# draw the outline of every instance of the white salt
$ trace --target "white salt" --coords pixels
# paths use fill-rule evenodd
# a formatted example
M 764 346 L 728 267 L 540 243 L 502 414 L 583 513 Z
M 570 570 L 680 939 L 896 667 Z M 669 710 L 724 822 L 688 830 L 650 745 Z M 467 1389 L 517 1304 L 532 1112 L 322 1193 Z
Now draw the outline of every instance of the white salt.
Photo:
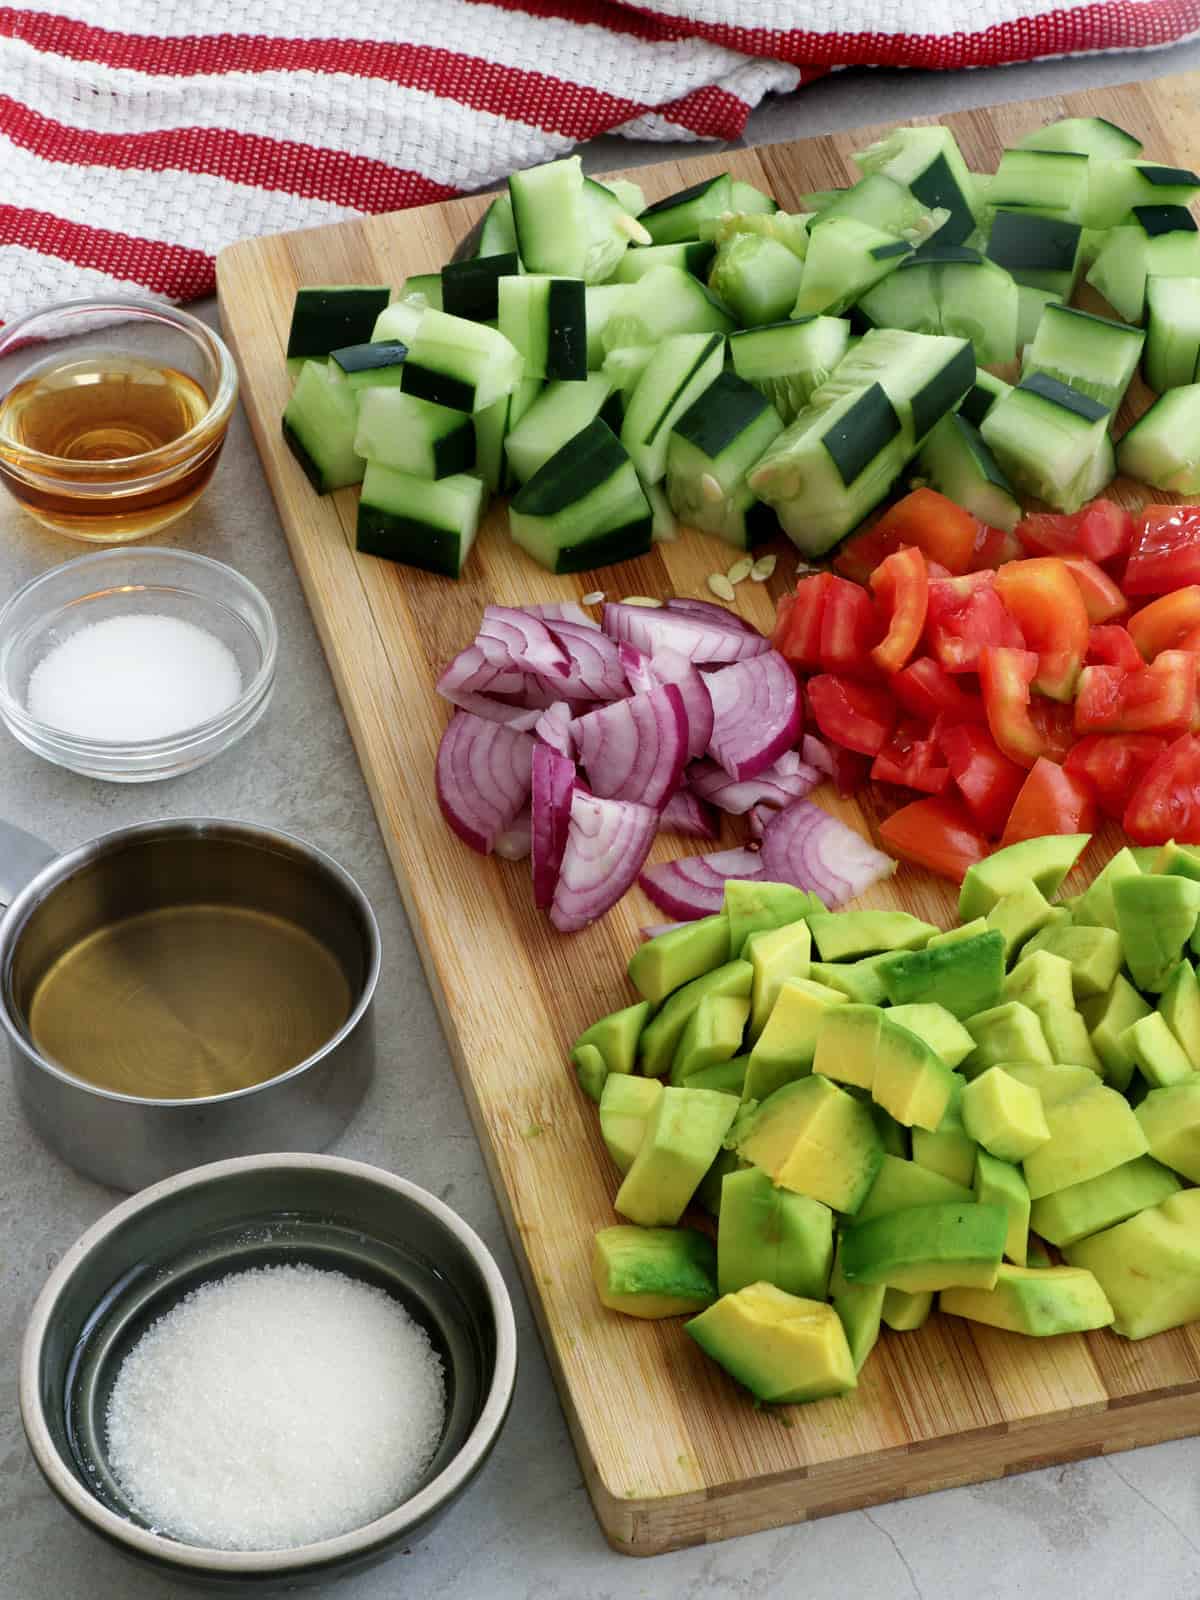
M 84 626 L 50 650 L 30 674 L 27 698 L 29 712 L 40 721 L 72 735 L 103 741 L 136 742 L 172 736 L 204 723 L 227 709 L 241 694 L 241 673 L 235 654 L 216 636 L 195 624 L 164 615 L 132 613 L 110 617 Z
M 242 1551 L 288 1548 L 348 1532 L 394 1509 L 415 1490 L 439 1446 L 445 1412 L 444 1369 L 424 1329 L 387 1292 L 339 1273 L 297 1263 L 235 1273 L 194 1290 L 147 1330 L 121 1364 L 107 1410 L 109 1463 L 130 1503 L 155 1529 L 196 1545 Z

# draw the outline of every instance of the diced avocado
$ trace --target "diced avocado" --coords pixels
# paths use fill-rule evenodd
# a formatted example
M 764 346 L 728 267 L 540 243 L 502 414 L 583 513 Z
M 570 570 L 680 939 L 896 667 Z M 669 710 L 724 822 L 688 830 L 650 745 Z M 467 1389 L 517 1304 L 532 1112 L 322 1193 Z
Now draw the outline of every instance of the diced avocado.
M 644 1001 L 611 1013 L 594 1023 L 579 1036 L 571 1052 L 582 1082 L 586 1069 L 591 1079 L 595 1072 L 588 1047 L 599 1052 L 606 1073 L 628 1074 L 634 1071 L 638 1040 L 652 1008 Z M 604 1083 L 602 1077 L 593 1098 L 598 1100 Z M 582 1062 L 578 1053 L 582 1049 L 588 1052 Z
M 670 1082 L 678 1086 L 688 1081 L 693 1073 L 732 1059 L 740 1050 L 750 1007 L 750 998 L 716 994 L 708 994 L 700 1001 L 689 1017 L 672 1060 Z
M 874 1081 L 883 1013 L 879 1007 L 849 1004 L 830 1008 L 822 1018 L 817 1036 L 812 1070 L 836 1081 L 870 1090 Z
M 744 1084 L 749 1058 L 747 1053 L 719 1063 L 689 1075 L 686 1081 L 689 1087 L 706 1089 L 741 1096 Z
M 1151 870 L 1155 873 L 1174 875 L 1200 880 L 1200 851 L 1191 846 L 1171 840 L 1161 846 L 1152 864 Z
M 1012 1077 L 999 1066 L 993 1066 L 967 1085 L 962 1094 L 961 1113 L 966 1131 L 987 1153 L 1004 1162 L 1020 1162 L 1050 1139 L 1039 1091 Z
M 662 1077 L 669 1070 L 691 1015 L 702 1000 L 709 996 L 724 996 L 749 1000 L 753 971 L 749 962 L 732 961 L 692 980 L 670 995 L 656 1015 L 643 1028 L 639 1044 L 639 1052 L 642 1071 L 648 1076 Z
M 640 994 L 653 1005 L 658 1005 L 673 991 L 727 963 L 730 959 L 728 919 L 721 912 L 661 934 L 640 946 L 628 963 L 628 976 Z
M 1200 1068 L 1200 983 L 1190 962 L 1181 961 L 1169 974 L 1158 1004 L 1158 1010 L 1176 1040 L 1185 1052 L 1193 1069 Z
M 1030 1268 L 1002 1263 L 993 1290 L 953 1289 L 942 1292 L 939 1301 L 941 1311 L 1010 1331 L 1037 1337 L 1084 1331 L 1111 1325 L 1115 1313 L 1092 1272 L 1078 1267 Z
M 659 1080 L 616 1074 L 608 1077 L 601 1092 L 599 1118 L 602 1137 L 615 1164 L 622 1173 L 627 1172 L 642 1142 L 647 1123 L 661 1096 L 663 1087 Z
M 1181 1188 L 1180 1180 L 1171 1170 L 1148 1155 L 1143 1155 L 1094 1178 L 1058 1191 L 1034 1202 L 1029 1223 L 1036 1233 L 1060 1248 L 1113 1226 L 1154 1205 Z
M 1115 853 L 1076 902 L 1072 912 L 1072 919 L 1076 926 L 1104 926 L 1116 931 L 1117 926 L 1112 887 L 1122 878 L 1140 875 L 1141 869 L 1131 850 L 1126 846 Z
M 876 910 L 851 911 L 810 916 L 809 925 L 822 962 L 846 961 L 881 951 L 914 950 L 923 947 L 931 935 L 938 931 L 936 926 L 904 912 Z
M 889 1212 L 927 1205 L 946 1203 L 968 1204 L 973 1200 L 972 1190 L 910 1160 L 904 1160 L 885 1154 L 879 1172 L 871 1189 L 856 1214 L 858 1222 Z
M 599 1102 L 604 1087 L 609 1074 L 609 1068 L 598 1048 L 589 1044 L 576 1044 L 571 1053 L 580 1085 L 593 1101 Z
M 1140 870 L 1145 873 L 1153 873 L 1155 869 L 1155 864 L 1161 853 L 1161 846 L 1129 846 L 1130 853 L 1134 858 Z
M 722 1148 L 719 1152 L 698 1186 L 694 1197 L 695 1201 L 713 1216 L 719 1218 L 721 1195 L 724 1177 L 733 1171 L 740 1170 L 742 1164 L 734 1148 Z
M 1147 1094 L 1134 1113 L 1145 1136 L 1150 1154 L 1157 1160 L 1193 1183 L 1200 1183 L 1200 1076 L 1185 1082 L 1154 1090 Z
M 1000 931 L 1004 936 L 1006 962 L 1011 962 L 1028 939 L 1051 920 L 1052 908 L 1035 882 L 1027 881 L 1002 895 L 987 913 L 986 924 L 989 929 Z
M 1096 1073 L 1091 1069 L 1077 1064 L 1010 1062 L 1002 1065 L 1006 1074 L 1023 1084 L 1038 1090 L 1044 1109 L 1096 1086 Z
M 960 1080 L 942 1121 L 934 1132 L 915 1128 L 912 1132 L 912 1158 L 915 1163 L 948 1178 L 965 1188 L 970 1187 L 973 1178 L 977 1145 L 966 1133 L 961 1117 L 961 1095 L 963 1086 Z
M 642 1319 L 657 1319 L 699 1312 L 716 1300 L 716 1252 L 709 1237 L 693 1229 L 649 1228 L 615 1224 L 596 1233 L 593 1249 L 593 1279 L 603 1306 Z
M 837 991 L 855 1003 L 877 1005 L 885 1003 L 886 993 L 880 970 L 881 963 L 890 957 L 891 951 L 842 964 L 813 961 L 809 977 Z
M 670 1226 L 677 1222 L 721 1147 L 722 1141 L 738 1110 L 737 1098 L 704 1090 L 665 1087 L 646 1124 L 644 1137 L 616 1196 L 614 1208 L 631 1221 L 644 1226 Z
M 1098 1078 L 1103 1074 L 1102 1064 L 1092 1045 L 1084 1019 L 1074 1006 L 1045 1002 L 1037 1006 L 1037 1013 L 1048 1048 L 1055 1063 L 1084 1065 L 1094 1072 Z
M 1069 1246 L 1064 1253 L 1072 1264 L 1092 1271 L 1115 1311 L 1114 1331 L 1135 1340 L 1200 1318 L 1200 1188 L 1178 1192 L 1121 1224 Z
M 1091 838 L 1090 834 L 1045 836 L 1021 841 L 997 851 L 967 869 L 960 892 L 959 915 L 963 921 L 988 914 L 1002 896 L 1032 880 L 1046 898 L 1055 893 Z
M 880 1106 L 871 1101 L 868 1105 L 885 1153 L 906 1161 L 910 1155 L 910 1130 L 898 1123 Z
M 1037 1013 L 1019 1001 L 1009 1001 L 966 1019 L 966 1026 L 975 1041 L 975 1048 L 963 1063 L 963 1072 L 968 1078 L 977 1076 L 993 1065 L 1014 1061 L 1051 1063 L 1052 1059 Z
M 816 896 L 786 884 L 748 880 L 728 879 L 725 884 L 723 898 L 723 912 L 729 922 L 731 958 L 736 959 L 742 956 L 746 940 L 754 933 L 771 930 L 799 921 L 814 912 L 824 912 L 823 906 Z
M 1045 927 L 1030 940 L 1025 948 L 1026 955 L 1044 950 L 1066 959 L 1071 965 L 1074 994 L 1077 1001 L 1106 992 L 1111 986 L 1120 968 L 1122 957 L 1122 941 L 1112 929 L 1097 926 L 1079 927 L 1069 923 L 1059 923 Z
M 811 961 L 811 934 L 807 922 L 801 920 L 776 929 L 764 930 L 748 936 L 742 951 L 743 958 L 750 961 L 753 971 L 749 1033 L 751 1044 L 759 1038 L 784 980 L 789 978 L 808 979 Z
M 1144 875 L 1121 879 L 1114 885 L 1113 896 L 1121 942 L 1133 982 L 1143 991 L 1160 992 L 1191 938 L 1200 907 L 1200 882 L 1173 875 Z
M 919 951 L 898 953 L 885 958 L 879 966 L 888 999 L 895 1005 L 936 1001 L 961 1020 L 994 1004 L 1001 991 L 1005 971 L 1003 934 L 992 930 L 968 939 L 926 947 Z
M 914 1033 L 934 1050 L 949 1068 L 956 1068 L 974 1048 L 974 1041 L 963 1025 L 943 1006 L 935 1002 L 891 1006 L 888 1012 L 890 1020 Z
M 818 1301 L 796 1297 L 763 1281 L 726 1296 L 684 1325 L 687 1332 L 704 1351 L 764 1403 L 798 1403 L 841 1394 L 857 1387 L 856 1370 L 841 1322 L 833 1307 Z
M 750 1053 L 743 1098 L 764 1100 L 783 1084 L 810 1073 L 820 1025 L 828 1008 L 846 1004 L 845 996 L 821 984 L 805 979 L 786 979 L 782 983 L 766 1024 Z
M 1003 1254 L 1008 1222 L 1007 1213 L 999 1206 L 954 1203 L 929 1205 L 888 1213 L 864 1222 L 856 1222 L 844 1233 L 841 1254 L 842 1269 L 848 1282 L 880 1282 L 914 1293 L 958 1286 L 993 1287 Z
M 985 917 L 981 916 L 966 922 L 960 922 L 956 927 L 937 933 L 927 941 L 926 949 L 974 937 L 979 934 L 990 931 Z
M 1039 1013 L 1042 1004 L 1051 1003 L 1068 1006 L 1074 1005 L 1072 969 L 1065 957 L 1041 949 L 1030 955 L 1025 955 L 1012 969 L 1005 981 L 1003 992 L 1005 1000 L 1017 1000 Z
M 1022 1167 L 1033 1200 L 1096 1176 L 1146 1153 L 1149 1144 L 1135 1114 L 1119 1093 L 1097 1084 L 1072 1097 L 1052 1105 L 1042 1104 L 1051 1138 L 1025 1159 Z
M 856 1371 L 859 1372 L 878 1340 L 884 1298 L 887 1291 L 885 1285 L 849 1284 L 841 1273 L 839 1258 L 836 1254 L 829 1284 L 829 1295 L 834 1308 L 842 1322 Z
M 932 1291 L 909 1292 L 889 1285 L 885 1290 L 881 1312 L 881 1320 L 891 1329 L 896 1332 L 916 1331 L 924 1325 L 932 1311 L 934 1296 Z
M 826 1296 L 833 1255 L 833 1211 L 810 1197 L 775 1186 L 762 1169 L 751 1167 L 728 1174 L 723 1181 L 718 1232 L 717 1257 L 718 1288 L 721 1294 L 733 1293 L 751 1283 L 766 1281 L 791 1294 L 822 1301 Z
M 868 1107 L 823 1077 L 810 1076 L 784 1086 L 759 1106 L 737 1146 L 741 1157 L 763 1168 L 775 1183 L 811 1197 L 843 1213 L 856 1213 L 874 1181 L 883 1158 L 882 1144 Z
M 872 1098 L 901 1125 L 934 1130 L 939 1126 L 955 1091 L 956 1077 L 933 1048 L 909 1030 L 891 1020 L 885 1011 L 881 1016 L 874 1076 L 871 1085 Z
M 1106 1080 L 1111 1087 L 1123 1091 L 1128 1088 L 1136 1063 L 1128 1048 L 1122 1041 L 1123 1035 L 1132 1024 L 1150 1013 L 1151 1008 L 1123 974 L 1118 974 L 1109 990 L 1103 995 L 1093 997 L 1081 1003 L 1080 1010 L 1089 1029 L 1091 1041 L 1103 1066 Z
M 978 1204 L 1001 1206 L 1006 1212 L 1008 1219 L 1004 1253 L 1009 1260 L 1022 1267 L 1026 1264 L 1031 1204 L 1026 1182 L 1018 1166 L 999 1159 L 981 1149 L 978 1154 L 973 1186 L 975 1198 Z
M 1161 1013 L 1156 1011 L 1136 1021 L 1121 1036 L 1121 1043 L 1128 1051 L 1145 1081 L 1154 1088 L 1162 1088 L 1185 1082 L 1195 1075 L 1189 1058 L 1170 1030 Z

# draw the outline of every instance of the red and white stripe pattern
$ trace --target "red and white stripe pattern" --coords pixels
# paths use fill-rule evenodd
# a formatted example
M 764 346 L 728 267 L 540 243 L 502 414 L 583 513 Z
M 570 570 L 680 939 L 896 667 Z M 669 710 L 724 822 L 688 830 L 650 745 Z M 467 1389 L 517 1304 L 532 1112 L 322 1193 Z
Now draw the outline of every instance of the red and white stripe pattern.
M 941 32 L 911 32 L 921 10 L 903 0 L 589 0 L 260 0 L 251 8 L 239 0 L 60 0 L 55 6 L 0 4 L 0 321 L 67 296 L 117 291 L 186 299 L 212 290 L 214 254 L 231 240 L 434 201 L 495 182 L 511 170 L 551 159 L 582 141 L 612 131 L 650 138 L 737 138 L 758 100 L 842 64 L 864 62 L 952 69 L 1085 50 L 1163 46 L 1200 31 L 1200 0 L 1114 0 L 1064 7 L 1028 0 L 954 0 L 929 12 Z

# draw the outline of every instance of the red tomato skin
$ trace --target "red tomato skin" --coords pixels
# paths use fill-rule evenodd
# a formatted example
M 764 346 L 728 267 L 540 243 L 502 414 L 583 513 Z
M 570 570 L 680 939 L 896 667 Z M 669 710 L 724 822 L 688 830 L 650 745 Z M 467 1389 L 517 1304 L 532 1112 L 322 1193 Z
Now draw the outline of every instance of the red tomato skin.
M 1002 752 L 986 728 L 972 724 L 940 723 L 934 734 L 948 763 L 950 774 L 976 824 L 987 836 L 996 837 L 1001 833 L 1026 776 L 1025 770 Z
M 1064 562 L 1056 557 L 1038 557 L 1006 564 L 996 573 L 996 593 L 1023 633 L 1026 648 L 1037 651 L 1040 660 L 1032 688 L 1056 700 L 1071 699 L 1088 642 L 1089 619 L 1078 584 Z
M 995 588 L 996 576 L 989 571 L 933 583 L 929 585 L 926 637 L 930 653 L 950 674 L 978 670 L 981 651 L 988 646 L 1022 648 L 1024 641 L 1019 626 L 1004 607 Z
M 842 578 L 831 576 L 822 614 L 819 652 L 821 671 L 862 676 L 877 676 L 870 653 L 880 637 L 879 620 L 869 593 L 859 585 Z
M 1000 849 L 1027 839 L 1048 835 L 1093 832 L 1097 818 L 1096 798 L 1089 780 L 1045 758 L 1039 758 L 1030 770 L 1014 803 L 1000 840 Z
M 1157 504 L 1146 507 L 1135 525 L 1133 544 L 1121 585 L 1127 595 L 1146 595 L 1163 594 L 1200 582 L 1200 506 L 1178 506 Z
M 1143 664 L 1142 658 L 1127 629 L 1117 624 L 1093 625 L 1089 632 L 1089 641 L 1085 659 L 1086 665 L 1102 665 L 1118 667 L 1125 671 L 1138 670 Z
M 989 845 L 960 802 L 947 795 L 915 801 L 892 814 L 879 827 L 880 842 L 894 856 L 960 883 L 969 867 L 988 855 Z
M 976 542 L 977 520 L 955 502 L 927 486 L 913 491 L 889 508 L 871 531 L 898 539 L 897 547 L 916 546 L 930 559 L 936 561 L 954 574 L 965 574 L 969 569 Z
M 1088 667 L 1081 673 L 1074 711 L 1074 727 L 1077 735 L 1092 733 L 1150 733 L 1174 736 L 1190 729 L 1197 708 L 1196 677 L 1197 658 L 1184 651 L 1164 651 L 1154 663 L 1129 673 L 1115 667 Z
M 980 677 L 990 733 L 1001 751 L 1018 765 L 1028 768 L 1041 756 L 1061 760 L 1073 741 L 1070 729 L 1057 715 L 1060 709 L 1049 702 L 1032 703 L 1031 686 L 1039 665 L 1035 652 L 1001 647 L 986 647 L 980 656 Z
M 996 569 L 1008 561 L 1020 558 L 1026 552 L 1015 534 L 979 522 L 970 572 Z
M 1030 553 L 1040 555 L 1077 554 L 1099 564 L 1119 559 L 1128 552 L 1133 535 L 1133 522 L 1128 512 L 1112 502 L 1099 498 L 1075 514 L 1033 513 L 1024 518 L 1016 530 L 1018 539 Z
M 1151 662 L 1163 652 L 1182 648 L 1189 635 L 1200 628 L 1200 585 L 1192 584 L 1153 600 L 1129 618 L 1126 627 L 1141 656 Z
M 948 673 L 933 657 L 923 656 L 914 660 L 891 679 L 891 689 L 903 709 L 911 715 L 929 724 L 942 715 L 955 722 L 986 722 L 986 713 L 981 696 L 967 693 L 961 686 L 959 679 Z
M 950 781 L 950 770 L 943 758 L 937 741 L 918 727 L 910 725 L 900 725 L 893 732 L 873 762 L 870 775 L 874 780 L 910 788 L 926 794 L 936 795 L 944 792 Z
M 870 652 L 874 665 L 887 675 L 895 674 L 906 664 L 917 648 L 925 623 L 928 603 L 929 581 L 926 560 L 920 548 L 912 547 L 898 551 L 889 557 L 871 574 L 870 585 L 876 597 L 879 624 L 884 631 L 882 639 Z
M 1143 775 L 1133 791 L 1123 818 L 1124 831 L 1133 843 L 1144 845 L 1161 844 L 1173 839 L 1181 843 L 1200 844 L 1200 739 L 1188 732 L 1169 744 Z
M 817 727 L 827 739 L 852 751 L 874 757 L 880 753 L 896 721 L 896 703 L 887 688 L 831 674 L 821 674 L 810 679 L 807 685 L 808 698 Z
M 820 667 L 820 642 L 825 603 L 834 580 L 830 573 L 819 573 L 800 579 L 793 594 L 780 600 L 772 644 L 793 666 L 802 670 L 815 671 Z
M 1165 749 L 1168 742 L 1163 737 L 1149 734 L 1118 734 L 1114 735 L 1088 735 L 1073 746 L 1062 765 L 1067 772 L 1084 777 L 1091 783 L 1101 810 L 1108 817 L 1120 823 L 1133 791 L 1145 772 Z
M 1130 606 L 1117 583 L 1091 559 L 1076 555 L 1065 555 L 1060 558 L 1069 570 L 1079 590 L 1091 625 L 1100 625 L 1112 622 L 1126 614 Z

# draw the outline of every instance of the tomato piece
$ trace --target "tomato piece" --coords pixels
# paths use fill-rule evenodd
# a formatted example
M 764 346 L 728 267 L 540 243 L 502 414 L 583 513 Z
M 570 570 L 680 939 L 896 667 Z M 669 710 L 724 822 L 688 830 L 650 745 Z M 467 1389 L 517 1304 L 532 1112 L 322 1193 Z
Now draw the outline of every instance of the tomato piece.
M 1183 843 L 1200 843 L 1200 739 L 1192 734 L 1184 734 L 1166 747 L 1144 773 L 1131 794 L 1123 819 L 1124 830 L 1135 844 L 1161 844 L 1173 839 Z
M 834 580 L 831 574 L 823 572 L 799 580 L 792 595 L 785 596 L 780 600 L 772 641 L 774 648 L 796 667 L 806 670 L 817 670 L 820 665 L 820 649 L 821 629 L 826 599 Z
M 1132 549 L 1122 582 L 1126 594 L 1163 594 L 1200 582 L 1200 505 L 1180 506 L 1156 504 L 1146 507 L 1135 525 Z
M 1078 695 L 1075 702 L 1074 721 L 1076 733 L 1155 733 L 1174 736 L 1190 728 L 1196 707 L 1196 657 L 1183 651 L 1164 652 L 1151 664 L 1129 673 L 1117 667 L 1087 666 L 1080 675 Z
M 1039 758 L 1030 770 L 1016 799 L 1000 840 L 1000 848 L 1028 839 L 1048 835 L 1093 832 L 1097 821 L 1096 797 L 1089 779 L 1044 758 Z
M 1200 625 L 1181 637 L 1175 648 L 1192 652 L 1200 652 Z
M 1026 551 L 1034 555 L 1051 555 L 1072 552 L 1077 549 L 1078 514 L 1044 513 L 1030 513 L 1024 517 L 1015 530 L 1016 536 Z
M 822 671 L 863 676 L 875 676 L 870 652 L 880 637 L 879 621 L 869 593 L 859 585 L 839 577 L 830 576 L 821 623 L 819 662 Z
M 994 570 L 1007 561 L 1021 558 L 1024 553 L 1023 547 L 1013 533 L 978 522 L 977 527 L 975 547 L 969 572 Z
M 1151 662 L 1165 650 L 1179 649 L 1185 637 L 1200 627 L 1200 585 L 1193 584 L 1164 595 L 1148 604 L 1128 620 L 1127 629 L 1141 656 Z
M 877 522 L 872 526 L 864 529 L 844 541 L 831 563 L 835 572 L 852 581 L 865 585 L 869 582 L 872 573 L 889 556 L 904 546 L 898 534 L 891 533 Z
M 1089 558 L 1076 555 L 1066 555 L 1059 558 L 1070 572 L 1080 592 L 1090 623 L 1094 625 L 1104 624 L 1124 615 L 1129 609 L 1128 603 L 1118 584 L 1099 566 Z
M 961 803 L 949 795 L 915 801 L 895 812 L 878 826 L 881 843 L 893 855 L 960 883 L 969 867 L 986 857 L 990 846 Z
M 950 770 L 935 739 L 917 725 L 905 723 L 895 729 L 873 762 L 870 775 L 875 780 L 905 786 L 929 794 L 941 794 L 950 782 Z
M 981 696 L 964 691 L 955 677 L 931 657 L 923 656 L 916 659 L 891 679 L 890 687 L 901 707 L 911 715 L 927 723 L 932 723 L 941 715 L 954 722 L 986 722 L 986 714 Z
M 899 671 L 914 653 L 921 638 L 927 611 L 929 583 L 925 556 L 918 547 L 908 547 L 889 556 L 871 575 L 870 586 L 876 597 L 877 615 L 885 630 L 882 639 L 870 652 L 874 665 L 889 675 Z
M 1029 768 L 1040 755 L 1061 760 L 1073 741 L 1067 710 L 1047 701 L 1032 701 L 1031 687 L 1037 672 L 1039 658 L 1033 651 L 990 646 L 984 649 L 980 657 L 979 670 L 989 730 L 1001 751 L 1019 766 Z
M 1138 670 L 1143 665 L 1142 658 L 1127 629 L 1121 625 L 1104 624 L 1092 626 L 1089 631 L 1089 640 L 1085 658 L 1086 664 L 1115 666 L 1127 671 Z
M 1064 701 L 1071 698 L 1087 646 L 1090 623 L 1079 587 L 1065 563 L 1057 557 L 1039 557 L 1008 563 L 996 573 L 995 584 L 998 597 L 1019 626 L 1027 648 L 1038 652 L 1038 669 L 1031 687 L 1051 698 Z
M 896 705 L 888 689 L 832 674 L 821 674 L 810 679 L 807 686 L 809 702 L 818 727 L 827 739 L 861 754 L 875 756 L 881 751 L 896 721 Z
M 1095 792 L 1100 807 L 1106 816 L 1120 821 L 1133 790 L 1144 773 L 1166 747 L 1166 740 L 1160 736 L 1148 734 L 1116 734 L 1112 735 L 1089 735 L 1072 747 L 1063 764 L 1065 771 L 1088 778 Z
M 948 672 L 955 673 L 977 670 L 981 651 L 988 646 L 1022 648 L 1024 641 L 1019 626 L 1005 608 L 995 588 L 996 575 L 988 571 L 931 583 L 928 598 L 926 636 L 931 654 Z
M 977 523 L 972 515 L 949 498 L 928 487 L 922 487 L 913 491 L 889 508 L 877 522 L 872 532 L 898 540 L 896 547 L 914 546 L 954 574 L 964 574 L 969 570 L 975 546 Z
M 975 822 L 988 836 L 998 836 L 1002 830 L 1025 779 L 1025 770 L 1002 752 L 986 728 L 975 724 L 944 723 L 936 728 L 936 738 L 947 761 L 950 773 Z
M 1129 550 L 1133 535 L 1133 521 L 1129 513 L 1113 502 L 1098 498 L 1076 514 L 1034 513 L 1025 516 L 1015 532 L 1025 549 L 1036 555 L 1055 555 L 1076 554 L 1098 564 L 1118 559 Z

